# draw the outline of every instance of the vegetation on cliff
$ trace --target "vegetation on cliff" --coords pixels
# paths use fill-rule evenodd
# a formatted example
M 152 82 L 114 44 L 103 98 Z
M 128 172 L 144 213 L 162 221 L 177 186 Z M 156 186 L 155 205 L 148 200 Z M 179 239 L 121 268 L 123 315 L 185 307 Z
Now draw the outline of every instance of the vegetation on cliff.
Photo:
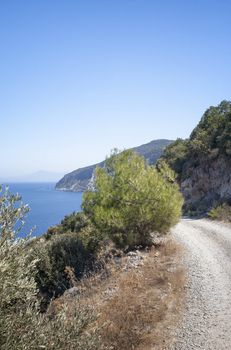
M 204 155 L 212 155 L 216 156 L 220 155 L 231 156 L 231 102 L 227 101 L 223 101 L 216 107 L 210 107 L 204 114 L 200 122 L 192 132 L 189 139 L 186 140 L 178 139 L 166 148 L 164 152 L 163 157 L 176 172 L 184 177 L 185 165 L 190 159 L 196 161 L 200 157 Z
M 188 140 L 178 139 L 165 149 L 163 157 L 171 167 L 177 173 L 179 182 L 186 201 L 186 208 L 205 210 L 226 201 L 231 201 L 230 185 L 231 151 L 231 102 L 227 101 L 223 101 L 216 107 L 210 107 L 204 114 L 200 122 L 192 132 Z

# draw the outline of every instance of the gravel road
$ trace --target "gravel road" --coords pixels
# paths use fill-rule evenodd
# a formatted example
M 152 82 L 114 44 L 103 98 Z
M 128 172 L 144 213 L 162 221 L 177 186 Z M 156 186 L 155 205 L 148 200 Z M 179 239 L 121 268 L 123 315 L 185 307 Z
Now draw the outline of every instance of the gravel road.
M 182 322 L 176 335 L 176 341 L 175 346 L 171 349 L 178 350 L 189 350 L 193 349 L 214 350 L 231 350 L 231 225 L 217 222 L 213 222 L 205 219 L 194 220 L 190 219 L 182 219 L 180 223 L 173 229 L 173 233 L 176 238 L 185 248 L 185 262 L 187 270 L 186 304 Z

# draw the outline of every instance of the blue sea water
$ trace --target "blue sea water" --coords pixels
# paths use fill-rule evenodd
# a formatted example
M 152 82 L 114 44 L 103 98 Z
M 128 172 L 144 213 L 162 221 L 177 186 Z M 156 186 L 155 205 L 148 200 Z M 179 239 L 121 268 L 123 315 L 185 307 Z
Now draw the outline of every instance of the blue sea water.
M 28 204 L 31 210 L 25 219 L 26 223 L 21 234 L 25 235 L 32 227 L 37 226 L 33 233 L 34 237 L 45 233 L 50 226 L 57 224 L 62 220 L 64 216 L 73 212 L 81 210 L 82 193 L 65 192 L 55 190 L 55 183 L 10 183 L 9 188 L 10 192 L 14 194 L 19 193 L 22 197 L 23 204 Z

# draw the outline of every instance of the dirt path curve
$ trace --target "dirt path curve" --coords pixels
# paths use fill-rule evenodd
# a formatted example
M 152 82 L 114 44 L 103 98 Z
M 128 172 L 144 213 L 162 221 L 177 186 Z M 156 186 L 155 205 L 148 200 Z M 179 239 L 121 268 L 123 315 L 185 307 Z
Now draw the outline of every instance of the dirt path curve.
M 185 261 L 188 273 L 188 280 L 186 288 L 187 295 L 186 300 L 186 306 L 183 318 L 182 324 L 179 329 L 176 336 L 177 341 L 172 349 L 177 350 L 189 350 L 193 349 L 214 350 L 231 350 L 231 225 L 214 222 L 204 219 L 195 220 L 187 219 L 182 219 L 180 223 L 172 230 L 175 237 L 185 248 Z

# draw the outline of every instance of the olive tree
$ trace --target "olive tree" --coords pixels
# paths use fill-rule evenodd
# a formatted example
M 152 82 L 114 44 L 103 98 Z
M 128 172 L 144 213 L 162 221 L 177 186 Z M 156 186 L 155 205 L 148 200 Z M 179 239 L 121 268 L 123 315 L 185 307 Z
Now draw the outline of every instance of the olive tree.
M 0 192 L 0 296 L 0 328 L 2 336 L 0 342 L 1 348 L 8 346 L 13 338 L 16 331 L 15 327 L 16 321 L 22 313 L 26 313 L 29 308 L 36 304 L 36 284 L 34 278 L 34 273 L 37 260 L 29 257 L 29 251 L 26 247 L 28 243 L 28 237 L 24 239 L 19 239 L 18 235 L 24 223 L 23 219 L 29 210 L 28 206 L 23 204 L 19 195 L 14 195 L 10 194 L 8 188 L 2 189 L 1 187 Z M 15 314 L 18 314 L 17 319 Z
M 19 195 L 14 195 L 10 194 L 7 188 L 4 190 L 0 189 L 0 350 L 15 350 L 50 349 L 60 350 L 64 349 L 77 350 L 93 350 L 100 349 L 100 344 L 97 332 L 89 331 L 87 328 L 95 319 L 93 310 L 82 307 L 77 299 L 71 306 L 71 311 L 65 303 L 62 309 L 55 315 L 51 318 L 45 313 L 40 313 L 37 295 L 38 292 L 35 281 L 38 259 L 33 250 L 33 241 L 29 240 L 29 234 L 25 239 L 19 238 L 19 233 L 24 223 L 24 218 L 29 209 L 28 206 L 23 204 Z M 44 248 L 40 244 L 40 251 Z

